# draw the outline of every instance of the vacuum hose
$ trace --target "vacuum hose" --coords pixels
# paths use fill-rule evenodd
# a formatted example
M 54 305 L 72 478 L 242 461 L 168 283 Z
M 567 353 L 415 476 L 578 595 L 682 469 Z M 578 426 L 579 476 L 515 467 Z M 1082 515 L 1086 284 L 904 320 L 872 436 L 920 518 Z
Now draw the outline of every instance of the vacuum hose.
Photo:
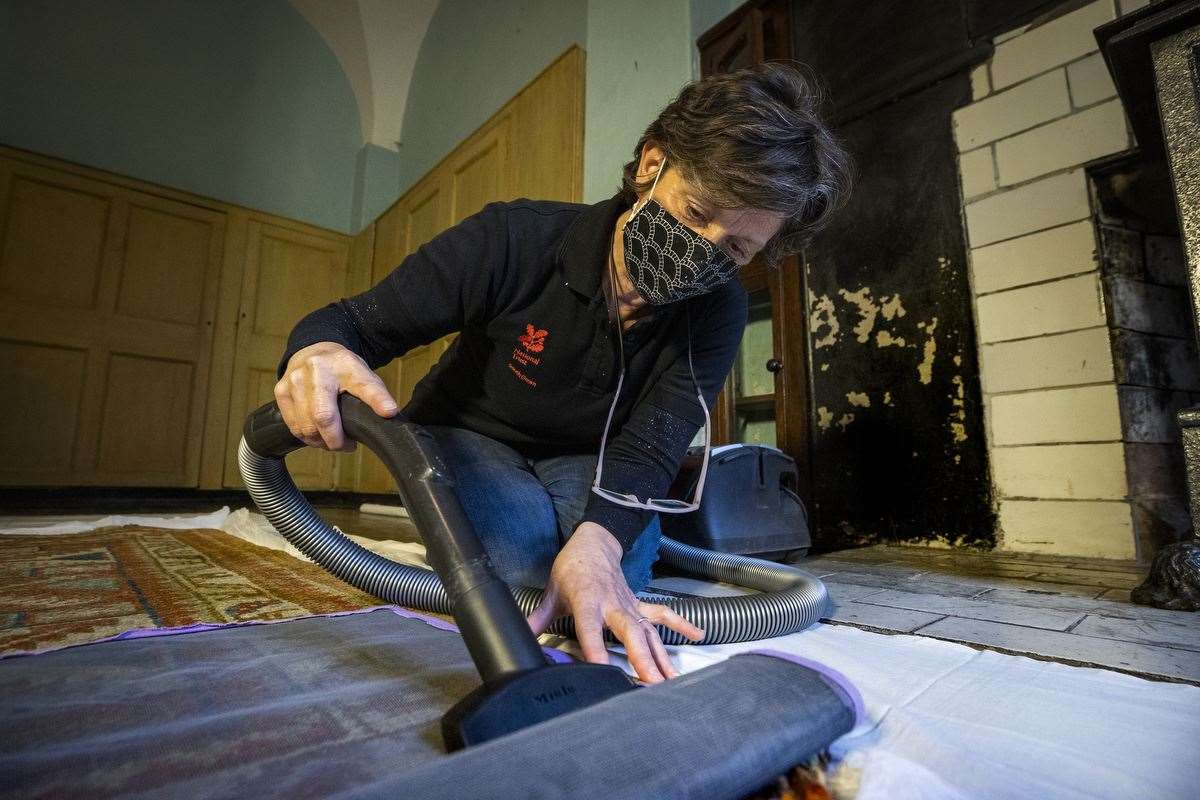
M 381 418 L 360 400 L 344 392 L 338 398 L 345 435 L 369 448 L 382 459 L 396 481 L 402 501 L 424 539 L 431 564 L 438 572 L 389 560 L 353 542 L 323 520 L 296 487 L 283 461 L 285 455 L 304 446 L 287 428 L 274 402 L 264 405 L 248 416 L 238 451 L 239 468 L 253 501 L 275 528 L 300 551 L 339 578 L 365 592 L 393 604 L 455 616 L 463 629 L 462 598 L 478 590 L 482 580 L 467 576 L 468 569 L 492 570 L 483 549 L 460 544 L 460 539 L 479 543 L 454 493 L 453 482 L 430 433 L 401 417 Z M 818 578 L 797 568 L 760 559 L 700 549 L 663 536 L 659 552 L 662 563 L 690 574 L 741 586 L 761 593 L 726 597 L 682 598 L 642 593 L 642 599 L 667 605 L 707 633 L 701 644 L 718 644 L 771 638 L 807 628 L 825 613 L 828 593 Z M 521 613 L 527 616 L 540 604 L 543 591 L 525 586 L 510 589 Z M 556 619 L 549 631 L 564 636 L 575 635 L 571 617 Z M 666 644 L 688 644 L 693 642 L 660 624 L 658 632 Z M 475 635 L 501 637 L 505 634 L 481 630 Z M 449 595 L 442 579 L 447 577 L 452 590 Z M 470 648 L 471 631 L 462 630 Z M 501 673 L 507 665 L 498 663 L 493 669 Z

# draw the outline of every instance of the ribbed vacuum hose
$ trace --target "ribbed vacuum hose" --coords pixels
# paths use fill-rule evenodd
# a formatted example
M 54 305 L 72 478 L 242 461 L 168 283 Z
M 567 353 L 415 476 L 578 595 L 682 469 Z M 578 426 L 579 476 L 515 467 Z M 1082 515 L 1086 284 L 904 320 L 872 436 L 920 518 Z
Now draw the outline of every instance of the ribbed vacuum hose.
M 705 550 L 663 537 L 659 552 L 661 562 L 690 574 L 758 590 L 760 594 L 713 598 L 682 598 L 643 594 L 644 600 L 665 604 L 706 632 L 702 645 L 767 639 L 807 628 L 825 613 L 828 592 L 818 578 L 800 569 L 760 559 Z M 281 458 L 263 457 L 252 451 L 244 439 L 239 444 L 238 457 L 242 477 L 254 502 L 274 527 L 301 552 L 340 579 L 389 603 L 448 615 L 452 612 L 442 582 L 432 570 L 392 561 L 353 542 L 323 520 L 296 487 Z M 527 586 L 511 590 L 520 610 L 527 616 L 539 605 L 544 591 Z M 572 619 L 565 616 L 551 625 L 550 632 L 565 636 L 574 636 Z M 694 643 L 662 625 L 656 628 L 666 644 Z

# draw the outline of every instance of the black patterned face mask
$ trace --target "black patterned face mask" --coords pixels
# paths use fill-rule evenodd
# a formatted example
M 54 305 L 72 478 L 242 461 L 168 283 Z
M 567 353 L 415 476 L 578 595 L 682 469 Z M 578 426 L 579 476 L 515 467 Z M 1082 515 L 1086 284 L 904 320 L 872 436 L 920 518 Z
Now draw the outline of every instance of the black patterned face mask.
M 731 279 L 738 271 L 738 264 L 725 252 L 681 222 L 650 197 L 665 167 L 665 158 L 644 204 L 632 212 L 623 229 L 624 253 L 625 264 L 636 291 L 651 305 L 663 305 L 707 292 Z

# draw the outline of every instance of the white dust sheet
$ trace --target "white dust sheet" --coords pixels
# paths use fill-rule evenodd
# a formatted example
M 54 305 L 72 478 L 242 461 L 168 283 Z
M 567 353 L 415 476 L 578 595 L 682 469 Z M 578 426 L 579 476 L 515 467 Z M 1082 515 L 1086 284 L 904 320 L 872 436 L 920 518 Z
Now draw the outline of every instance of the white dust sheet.
M 804 631 L 766 641 L 730 645 L 668 647 L 681 673 L 693 671 L 742 651 L 768 647 L 814 659 L 842 672 L 862 692 L 867 718 L 833 745 L 832 754 L 841 761 L 839 777 L 858 783 L 857 800 L 946 800 L 961 798 L 1182 798 L 1200 798 L 1200 687 L 1153 681 L 1106 670 L 1077 667 L 987 651 L 919 636 L 877 634 L 842 625 L 818 624 Z M 211 514 L 186 517 L 117 516 L 88 518 L 0 517 L 0 534 L 75 533 L 102 526 L 128 524 L 178 528 L 216 528 L 256 544 L 302 557 L 259 515 L 225 508 Z M 352 537 L 361 544 L 397 560 L 424 566 L 424 551 L 420 545 Z M 684 579 L 655 580 L 655 584 L 698 593 L 730 593 L 722 587 Z M 545 635 L 543 641 L 580 657 L 576 643 Z M 612 662 L 632 673 L 619 647 L 611 649 Z

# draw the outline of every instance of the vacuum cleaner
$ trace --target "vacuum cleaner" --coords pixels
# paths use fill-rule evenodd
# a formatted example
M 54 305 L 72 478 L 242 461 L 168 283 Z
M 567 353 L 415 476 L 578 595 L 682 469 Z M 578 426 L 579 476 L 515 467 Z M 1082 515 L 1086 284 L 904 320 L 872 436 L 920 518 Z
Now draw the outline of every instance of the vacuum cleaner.
M 345 435 L 378 454 L 396 483 L 401 499 L 425 544 L 433 571 L 389 560 L 354 543 L 323 520 L 293 483 L 283 458 L 306 445 L 292 435 L 273 401 L 249 414 L 238 450 L 239 470 L 254 502 L 274 527 L 305 555 L 344 581 L 387 602 L 427 611 L 452 614 L 483 683 L 442 717 L 443 742 L 449 751 L 479 744 L 605 701 L 616 702 L 637 686 L 617 667 L 589 663 L 551 664 L 525 620 L 541 600 L 541 589 L 509 586 L 498 577 L 455 492 L 455 483 L 431 434 L 400 415 L 383 419 L 358 398 L 343 392 L 338 400 Z M 745 556 L 709 551 L 663 537 L 659 559 L 676 570 L 757 590 L 756 594 L 714 598 L 668 597 L 642 592 L 643 599 L 669 606 L 707 632 L 702 645 L 772 638 L 809 627 L 825 613 L 828 595 L 818 578 L 794 567 Z M 572 620 L 568 616 L 554 621 L 550 632 L 573 636 Z M 665 643 L 678 644 L 690 641 L 664 626 L 656 626 Z M 754 659 L 731 659 L 739 670 L 754 669 Z

